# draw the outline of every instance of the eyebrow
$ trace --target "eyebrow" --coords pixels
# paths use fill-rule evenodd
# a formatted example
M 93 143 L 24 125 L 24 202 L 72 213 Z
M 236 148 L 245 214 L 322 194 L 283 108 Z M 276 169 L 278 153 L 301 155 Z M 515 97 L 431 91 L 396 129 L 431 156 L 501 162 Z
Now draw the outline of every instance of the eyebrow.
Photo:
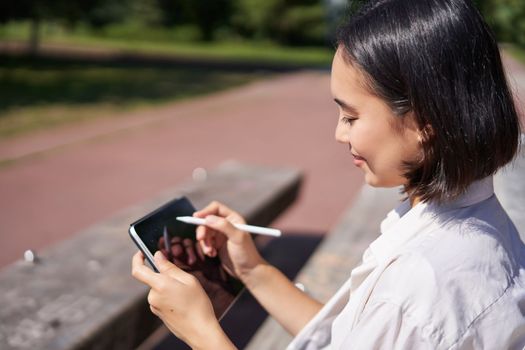
M 352 114 L 358 115 L 359 114 L 356 108 L 353 106 L 337 98 L 334 98 L 334 100 L 340 107 L 349 112 Z

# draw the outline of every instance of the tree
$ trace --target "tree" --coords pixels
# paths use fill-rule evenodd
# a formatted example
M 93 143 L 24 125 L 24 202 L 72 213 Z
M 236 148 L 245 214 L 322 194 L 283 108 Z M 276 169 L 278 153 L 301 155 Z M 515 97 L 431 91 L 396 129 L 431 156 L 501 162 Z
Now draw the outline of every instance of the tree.
M 474 1 L 496 34 L 499 41 L 500 41 L 513 43 L 525 48 L 525 1 L 521 0 L 478 0 Z
M 232 1 L 228 0 L 181 0 L 177 1 L 173 0 L 158 0 L 161 9 L 163 13 L 163 22 L 169 25 L 186 24 L 190 23 L 196 25 L 199 29 L 201 37 L 204 41 L 209 41 L 213 40 L 215 31 L 219 26 L 229 26 L 230 22 L 232 6 Z
M 243 36 L 251 38 L 264 39 L 270 38 L 284 44 L 300 45 L 309 44 L 321 44 L 326 41 L 329 33 L 328 21 L 331 20 L 328 1 L 316 0 L 237 0 L 234 4 L 232 22 L 237 31 Z
M 55 0 L 51 1 L 41 0 L 18 0 L 14 1 L 4 1 L 0 2 L 0 22 L 5 22 L 13 20 L 29 20 L 31 24 L 29 43 L 30 43 L 30 50 L 33 54 L 37 54 L 40 38 L 40 31 L 41 23 L 45 20 L 54 20 L 63 22 L 72 25 L 79 21 L 85 21 L 95 26 L 100 26 L 122 19 L 128 10 L 130 0 Z

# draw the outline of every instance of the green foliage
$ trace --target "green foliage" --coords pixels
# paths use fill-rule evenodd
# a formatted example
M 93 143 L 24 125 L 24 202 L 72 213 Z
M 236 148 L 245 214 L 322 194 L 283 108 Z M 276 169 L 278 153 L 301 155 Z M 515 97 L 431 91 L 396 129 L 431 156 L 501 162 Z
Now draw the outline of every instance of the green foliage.
M 499 41 L 513 43 L 525 48 L 525 1 L 521 0 L 478 0 L 474 1 L 496 34 Z
M 214 39 L 214 33 L 217 28 L 228 24 L 231 17 L 231 5 L 232 1 L 228 0 L 180 0 L 176 2 L 167 0 L 157 0 L 158 5 L 163 13 L 163 23 L 172 25 L 192 23 L 198 27 L 203 41 L 210 41 Z
M 125 0 L 99 0 L 97 5 L 90 8 L 81 16 L 78 17 L 75 22 L 82 21 L 89 23 L 93 27 L 98 29 L 115 22 L 123 21 L 126 18 L 127 14 L 131 12 L 131 3 Z
M 282 44 L 299 45 L 316 45 L 323 44 L 326 40 L 328 31 L 327 26 L 327 16 L 324 3 L 320 1 L 304 0 L 237 0 L 234 4 L 232 23 L 234 27 L 240 35 L 247 38 L 264 39 L 271 38 Z
M 284 11 L 278 25 L 278 30 L 280 41 L 284 43 L 295 45 L 313 44 L 317 45 L 325 43 L 327 39 L 327 29 L 325 8 L 318 3 L 313 5 L 295 6 L 291 7 Z
M 97 37 L 111 39 L 124 40 L 131 43 L 145 41 L 149 41 L 161 43 L 186 42 L 193 42 L 201 40 L 201 33 L 198 27 L 194 25 L 183 25 L 165 28 L 158 26 L 145 26 L 139 22 L 129 22 L 127 23 L 119 23 L 111 24 L 97 30 Z
M 234 27 L 241 36 L 258 39 L 266 38 L 270 36 L 274 30 L 275 25 L 275 20 L 279 15 L 281 0 L 237 0 L 234 5 L 232 19 L 232 23 Z
M 275 41 L 282 44 L 301 45 L 315 45 L 326 43 L 343 12 L 349 13 L 358 8 L 365 0 L 346 0 L 348 11 L 327 7 L 330 3 L 336 7 L 341 7 L 342 1 L 316 0 L 51 0 L 16 0 L 14 1 L 0 1 L 0 22 L 7 22 L 15 20 L 32 20 L 35 32 L 42 21 L 52 20 L 70 28 L 86 23 L 100 34 L 109 35 L 117 32 L 119 38 L 137 36 L 144 37 L 139 28 L 151 32 L 156 32 L 155 37 L 180 37 L 192 40 L 212 41 L 217 38 L 223 39 L 250 39 Z M 525 0 L 473 0 L 492 27 L 500 41 L 510 42 L 525 47 Z M 186 29 L 188 36 L 180 35 Z M 178 32 L 173 28 L 186 28 Z M 163 35 L 159 33 L 164 30 L 169 34 Z
M 41 22 L 51 21 L 62 24 L 68 28 L 75 28 L 86 24 L 97 35 L 107 36 L 116 33 L 118 38 L 145 37 L 140 28 L 147 32 L 156 32 L 155 37 L 171 37 L 171 34 L 161 35 L 161 31 L 175 33 L 174 28 L 196 28 L 199 34 L 197 38 L 194 32 L 190 33 L 188 41 L 198 39 L 209 42 L 218 37 L 223 40 L 255 39 L 262 41 L 272 41 L 289 45 L 317 45 L 325 43 L 328 36 L 333 30 L 333 23 L 340 11 L 328 8 L 330 1 L 324 0 L 72 0 L 22 0 L 0 2 L 0 22 L 7 22 L 15 20 L 32 20 L 36 32 Z

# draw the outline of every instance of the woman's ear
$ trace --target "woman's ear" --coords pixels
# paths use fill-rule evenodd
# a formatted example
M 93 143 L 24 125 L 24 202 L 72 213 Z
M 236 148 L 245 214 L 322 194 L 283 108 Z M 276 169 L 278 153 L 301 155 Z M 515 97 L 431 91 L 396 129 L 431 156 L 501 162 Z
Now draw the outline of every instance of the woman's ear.
M 433 129 L 431 125 L 427 123 L 419 131 L 418 135 L 419 141 L 421 144 L 430 141 L 434 135 L 434 133 Z

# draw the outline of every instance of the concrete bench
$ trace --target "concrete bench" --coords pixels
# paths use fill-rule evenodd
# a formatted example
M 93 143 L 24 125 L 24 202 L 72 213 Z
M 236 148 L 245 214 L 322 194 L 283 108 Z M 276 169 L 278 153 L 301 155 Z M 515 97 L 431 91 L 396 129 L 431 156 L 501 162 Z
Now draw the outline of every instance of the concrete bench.
M 521 141 L 521 150 L 517 157 L 514 161 L 495 176 L 494 182 L 495 192 L 502 205 L 506 210 L 515 225 L 520 233 L 522 241 L 525 241 L 525 134 L 522 134 Z
M 379 227 L 380 223 L 389 211 L 394 208 L 401 198 L 398 189 L 374 189 L 368 186 L 364 186 L 354 203 L 342 216 L 339 222 L 319 246 L 297 277 L 296 281 L 302 283 L 306 288 L 307 292 L 320 301 L 326 302 L 348 278 L 352 269 L 360 262 L 362 254 L 367 247 L 379 234 Z M 497 174 L 494 181 L 496 194 L 521 234 L 521 238 L 525 241 L 525 138 L 522 134 L 521 151 L 515 161 Z M 250 350 L 271 349 L 284 349 L 293 338 L 273 319 L 268 318 L 253 337 L 246 348 Z
M 287 208 L 296 199 L 301 183 L 301 176 L 298 170 L 250 166 L 230 162 L 208 173 L 207 179 L 199 182 L 191 181 L 166 192 L 146 203 L 121 212 L 113 218 L 90 228 L 59 244 L 42 252 L 37 263 L 16 262 L 0 272 L 0 349 L 53 349 L 134 349 L 160 326 L 160 321 L 151 314 L 146 300 L 147 288 L 133 279 L 130 274 L 130 259 L 136 249 L 127 232 L 130 223 L 176 196 L 187 195 L 197 208 L 202 207 L 212 200 L 219 200 L 239 210 L 251 224 L 267 225 Z

